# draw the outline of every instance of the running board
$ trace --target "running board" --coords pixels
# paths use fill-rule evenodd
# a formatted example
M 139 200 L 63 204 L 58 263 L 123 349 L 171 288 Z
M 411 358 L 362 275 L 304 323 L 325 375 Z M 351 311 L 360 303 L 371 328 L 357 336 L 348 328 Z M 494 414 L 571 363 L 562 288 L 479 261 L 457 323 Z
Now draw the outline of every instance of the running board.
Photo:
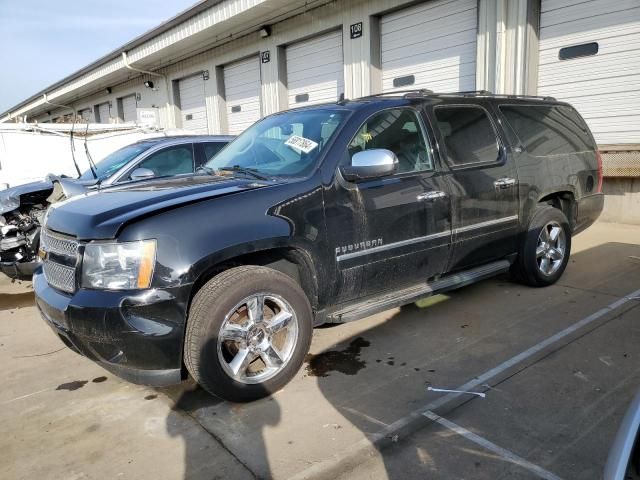
M 509 270 L 511 263 L 507 260 L 501 260 L 468 270 L 448 275 L 429 284 L 419 284 L 392 292 L 386 293 L 376 297 L 350 305 L 327 316 L 327 321 L 331 323 L 342 323 L 357 320 L 387 310 L 405 305 L 434 294 L 442 293 L 462 287 L 496 275 Z

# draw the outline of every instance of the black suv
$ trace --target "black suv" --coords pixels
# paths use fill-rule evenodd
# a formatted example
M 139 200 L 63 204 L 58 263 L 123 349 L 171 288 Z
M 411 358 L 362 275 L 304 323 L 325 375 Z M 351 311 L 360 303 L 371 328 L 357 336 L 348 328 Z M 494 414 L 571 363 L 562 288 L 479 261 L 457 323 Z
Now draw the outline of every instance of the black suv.
M 256 123 L 205 165 L 206 174 L 161 180 L 85 195 L 54 205 L 48 211 L 42 242 L 43 267 L 33 275 L 37 304 L 43 316 L 65 344 L 129 381 L 155 385 L 176 383 L 190 374 L 210 393 L 236 401 L 256 399 L 282 387 L 296 374 L 309 347 L 314 325 L 350 321 L 508 271 L 525 284 L 540 287 L 554 283 L 562 275 L 569 258 L 572 236 L 595 222 L 603 206 L 601 166 L 595 142 L 583 119 L 570 105 L 547 98 L 500 96 L 482 92 L 443 94 L 419 91 L 313 106 L 272 115 Z

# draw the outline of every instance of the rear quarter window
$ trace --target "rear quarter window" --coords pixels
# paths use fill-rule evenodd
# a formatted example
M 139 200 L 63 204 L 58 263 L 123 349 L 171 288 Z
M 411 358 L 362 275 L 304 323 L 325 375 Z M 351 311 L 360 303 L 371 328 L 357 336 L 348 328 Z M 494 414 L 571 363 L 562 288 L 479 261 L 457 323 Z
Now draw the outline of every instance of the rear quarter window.
M 595 144 L 584 121 L 574 109 L 568 106 L 552 105 L 501 105 L 499 108 L 506 120 L 518 137 L 525 150 L 530 154 L 536 156 L 543 156 L 575 153 L 595 150 Z

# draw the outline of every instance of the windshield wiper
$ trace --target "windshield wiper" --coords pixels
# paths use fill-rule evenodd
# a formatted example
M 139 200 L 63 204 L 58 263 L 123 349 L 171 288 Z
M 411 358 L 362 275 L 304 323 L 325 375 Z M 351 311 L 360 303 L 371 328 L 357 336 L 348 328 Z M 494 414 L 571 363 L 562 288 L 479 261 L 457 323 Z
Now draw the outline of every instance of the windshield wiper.
M 231 167 L 222 167 L 217 170 L 220 171 L 225 171 L 237 173 L 241 173 L 252 177 L 259 180 L 269 180 L 269 177 L 260 173 L 256 170 L 251 168 L 242 167 L 238 165 Z M 210 167 L 204 167 L 208 169 Z

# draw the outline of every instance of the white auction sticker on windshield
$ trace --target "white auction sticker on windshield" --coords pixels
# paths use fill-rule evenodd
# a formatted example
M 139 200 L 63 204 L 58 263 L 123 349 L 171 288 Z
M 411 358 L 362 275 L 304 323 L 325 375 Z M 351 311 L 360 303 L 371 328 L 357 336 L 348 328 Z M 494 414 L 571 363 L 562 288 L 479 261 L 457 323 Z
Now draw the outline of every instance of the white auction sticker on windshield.
M 307 154 L 316 148 L 318 145 L 317 143 L 309 139 L 296 135 L 292 135 L 285 141 L 285 145 L 300 151 Z

